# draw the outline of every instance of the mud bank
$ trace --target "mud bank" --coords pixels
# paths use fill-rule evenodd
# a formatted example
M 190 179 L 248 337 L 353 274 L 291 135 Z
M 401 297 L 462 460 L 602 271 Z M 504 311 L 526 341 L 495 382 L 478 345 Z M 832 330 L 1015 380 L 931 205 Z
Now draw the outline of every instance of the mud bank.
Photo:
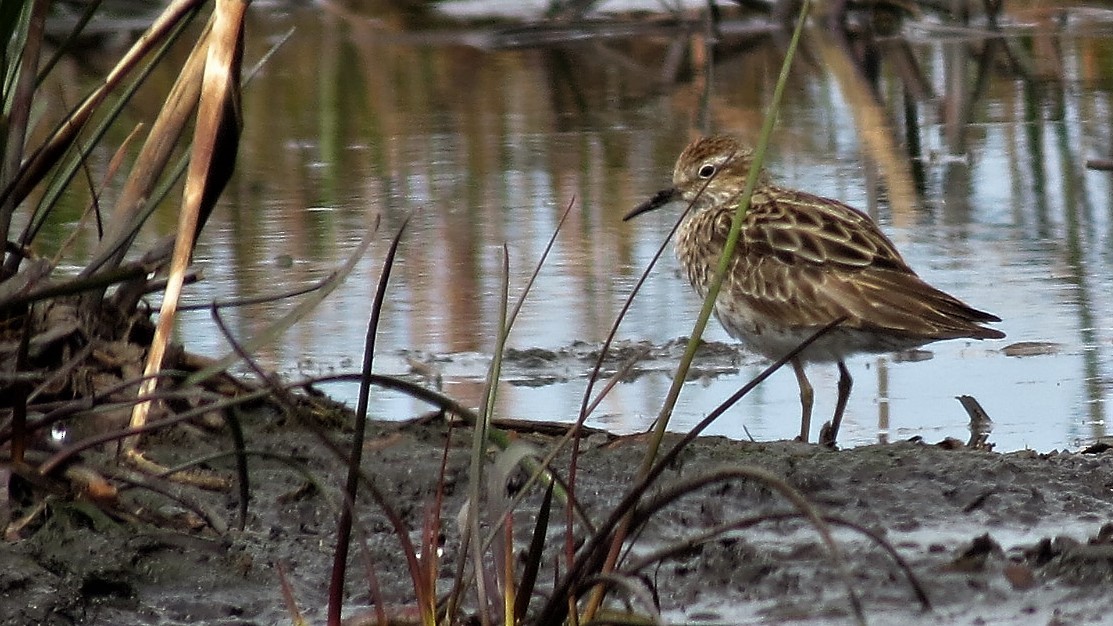
M 835 536 L 870 623 L 1064 624 L 1105 623 L 1113 613 L 1113 453 L 994 453 L 909 442 L 836 451 L 790 442 L 758 444 L 706 437 L 685 450 L 664 478 L 663 486 L 725 467 L 745 465 L 769 469 L 792 484 L 826 515 L 866 527 L 890 542 L 921 584 L 933 609 L 925 611 L 895 559 L 858 531 L 836 525 Z M 291 463 L 255 456 L 250 460 L 252 496 L 245 531 L 236 530 L 236 491 L 213 492 L 182 486 L 170 495 L 190 505 L 138 488 L 126 491 L 120 500 L 137 513 L 153 511 L 172 524 L 156 526 L 114 519 L 90 505 L 55 498 L 22 540 L 0 543 L 0 624 L 271 624 L 291 621 L 281 595 L 277 567 L 284 567 L 300 607 L 312 623 L 322 623 L 335 531 L 336 487 L 345 468 L 310 434 L 264 410 L 246 422 L 249 449 L 283 457 Z M 655 588 L 669 622 L 739 624 L 788 622 L 847 623 L 851 620 L 844 581 L 813 529 L 796 519 L 760 522 L 689 549 L 640 572 Z M 443 584 L 454 569 L 458 539 L 455 518 L 466 496 L 469 431 L 435 422 L 423 424 L 372 424 L 365 447 L 365 466 L 418 538 L 422 515 L 432 500 L 447 438 L 449 449 L 445 486 Z M 635 546 L 636 555 L 731 520 L 791 512 L 795 509 L 767 487 L 750 481 L 729 480 L 715 483 L 660 511 Z M 577 491 L 590 516 L 601 520 L 622 495 L 645 449 L 642 441 L 596 434 L 585 440 Z M 412 590 L 394 531 L 374 504 L 361 500 L 358 517 L 383 594 L 394 607 L 412 604 Z M 227 434 L 193 427 L 147 443 L 149 456 L 167 464 L 231 448 Z M 369 602 L 361 549 L 353 548 L 348 587 L 350 614 L 364 613 Z M 521 433 L 521 439 L 545 447 L 554 441 L 544 434 Z M 210 469 L 232 477 L 231 464 L 214 460 Z M 566 457 L 555 466 L 564 473 Z

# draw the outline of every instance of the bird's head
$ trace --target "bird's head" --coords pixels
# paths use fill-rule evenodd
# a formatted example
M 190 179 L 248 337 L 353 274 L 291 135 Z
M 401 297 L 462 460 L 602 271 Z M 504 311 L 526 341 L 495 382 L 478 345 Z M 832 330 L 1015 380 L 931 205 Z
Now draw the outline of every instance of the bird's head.
M 751 167 L 753 152 L 734 137 L 726 135 L 713 135 L 695 140 L 684 149 L 675 165 L 673 175 L 673 186 L 660 191 L 625 216 L 624 221 L 641 214 L 661 207 L 673 201 L 683 201 L 696 204 L 696 208 L 717 206 L 730 201 L 742 191 Z

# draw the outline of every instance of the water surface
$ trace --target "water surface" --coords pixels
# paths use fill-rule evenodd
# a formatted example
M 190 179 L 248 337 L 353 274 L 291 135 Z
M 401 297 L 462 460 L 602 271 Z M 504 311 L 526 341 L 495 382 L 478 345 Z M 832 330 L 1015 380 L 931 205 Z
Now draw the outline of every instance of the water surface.
M 751 37 L 749 23 L 725 29 L 717 46 L 692 33 L 584 40 L 554 46 L 498 48 L 490 27 L 451 26 L 429 32 L 382 16 L 256 9 L 250 26 L 249 63 L 294 27 L 294 32 L 245 90 L 245 126 L 238 171 L 202 239 L 197 258 L 206 280 L 189 289 L 189 302 L 256 296 L 311 284 L 339 265 L 377 222 L 375 241 L 352 275 L 315 313 L 258 353 L 262 364 L 291 377 L 358 370 L 371 303 L 390 237 L 409 219 L 378 338 L 377 371 L 427 380 L 467 404 L 478 405 L 495 340 L 506 272 L 511 301 L 520 295 L 567 205 L 573 207 L 508 339 L 514 349 L 588 350 L 599 345 L 675 219 L 677 211 L 659 211 L 625 224 L 620 216 L 669 182 L 674 159 L 687 141 L 709 129 L 755 139 L 783 56 L 781 36 Z M 927 281 L 1001 317 L 1007 340 L 938 342 L 912 358 L 890 355 L 855 357 L 848 363 L 856 382 L 840 440 L 848 446 L 918 436 L 967 438 L 967 417 L 955 396 L 974 395 L 996 423 L 990 439 L 1000 450 L 1077 448 L 1105 434 L 1113 355 L 1113 237 L 1110 173 L 1085 168 L 1087 159 L 1111 157 L 1110 106 L 1113 54 L 1108 11 L 1065 11 L 1066 20 L 1032 11 L 1013 14 L 1004 39 L 929 22 L 904 26 L 903 37 L 880 38 L 873 81 L 823 30 L 811 30 L 792 75 L 770 154 L 769 169 L 780 182 L 842 200 L 870 212 Z M 661 346 L 690 333 L 700 304 L 681 276 L 670 249 L 653 271 L 618 330 L 618 340 Z M 584 360 L 562 359 L 546 370 L 513 363 L 499 391 L 498 416 L 555 421 L 575 419 L 587 384 Z M 796 379 L 787 371 L 777 373 L 711 428 L 714 433 L 765 440 L 791 437 L 799 430 Z M 660 410 L 674 362 L 616 386 L 588 423 L 624 433 L 645 429 Z M 728 367 L 687 383 L 671 428 L 685 431 L 766 364 L 742 349 Z M 204 311 L 183 318 L 179 338 L 193 351 L 217 357 L 229 351 Z M 237 337 L 252 337 L 295 305 L 286 301 L 227 312 Z M 429 408 L 394 392 L 375 391 L 370 413 L 377 419 L 405 419 Z M 809 369 L 816 392 L 815 425 L 833 411 L 837 373 L 832 365 Z M 355 385 L 329 385 L 327 392 L 354 404 Z M 665 68 L 686 51 L 691 62 L 674 79 Z M 732 342 L 713 322 L 705 339 Z M 1017 342 L 1037 342 L 1037 349 L 1005 350 Z M 172 212 L 161 225 L 173 229 Z

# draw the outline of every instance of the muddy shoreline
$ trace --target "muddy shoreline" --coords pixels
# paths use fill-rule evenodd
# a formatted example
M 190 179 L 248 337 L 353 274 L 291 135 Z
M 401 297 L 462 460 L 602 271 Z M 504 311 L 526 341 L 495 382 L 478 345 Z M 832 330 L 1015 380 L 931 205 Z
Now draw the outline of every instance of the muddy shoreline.
M 663 479 L 662 487 L 724 467 L 744 465 L 767 469 L 788 481 L 822 512 L 871 529 L 892 544 L 920 581 L 933 608 L 925 612 L 894 559 L 859 532 L 836 527 L 835 534 L 870 623 L 1103 623 L 1113 612 L 1113 453 L 995 453 L 908 441 L 836 451 L 794 442 L 746 443 L 710 436 L 686 449 Z M 334 504 L 344 468 L 310 433 L 269 409 L 256 409 L 245 422 L 249 449 L 284 457 L 295 465 L 257 456 L 250 459 L 252 496 L 245 530 L 236 530 L 236 491 L 214 492 L 181 486 L 174 494 L 219 522 L 219 534 L 187 507 L 141 488 L 124 491 L 120 501 L 138 513 L 147 510 L 172 523 L 159 526 L 114 519 L 89 504 L 54 498 L 27 537 L 0 547 L 0 624 L 289 624 L 276 567 L 285 568 L 300 609 L 312 623 L 322 623 L 336 522 Z M 814 531 L 796 520 L 758 523 L 696 547 L 639 572 L 652 585 L 669 622 L 740 624 L 786 622 L 847 623 L 851 620 L 843 582 Z M 444 554 L 439 584 L 447 588 L 459 541 L 455 518 L 466 496 L 470 430 L 434 420 L 425 424 L 372 423 L 366 440 L 364 466 L 418 537 L 421 518 L 431 502 L 446 442 L 449 450 L 443 512 Z M 732 480 L 712 484 L 660 511 L 635 546 L 636 555 L 727 521 L 794 510 L 768 488 L 750 481 Z M 577 489 L 589 515 L 601 520 L 620 498 L 644 452 L 644 441 L 594 434 L 585 441 Z M 361 501 L 358 516 L 384 597 L 399 615 L 413 602 L 412 591 L 393 529 L 373 503 Z M 148 455 L 168 465 L 230 447 L 228 436 L 219 429 L 186 428 L 147 441 Z M 353 547 L 348 588 L 349 615 L 367 614 L 369 599 L 361 549 Z M 519 433 L 518 438 L 544 448 L 556 440 L 550 435 Z M 230 461 L 210 462 L 212 472 L 233 476 Z M 554 521 L 549 533 L 558 538 L 563 531 Z M 555 465 L 567 470 L 566 454 Z

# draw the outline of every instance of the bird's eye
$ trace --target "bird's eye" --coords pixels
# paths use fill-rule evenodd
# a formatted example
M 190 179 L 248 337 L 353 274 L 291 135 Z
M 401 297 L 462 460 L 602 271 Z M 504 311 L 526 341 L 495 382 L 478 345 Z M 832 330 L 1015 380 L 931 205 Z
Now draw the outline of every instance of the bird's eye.
M 714 174 L 716 170 L 715 166 L 711 164 L 703 164 L 698 171 L 698 175 L 700 178 L 707 179 L 711 178 Z

